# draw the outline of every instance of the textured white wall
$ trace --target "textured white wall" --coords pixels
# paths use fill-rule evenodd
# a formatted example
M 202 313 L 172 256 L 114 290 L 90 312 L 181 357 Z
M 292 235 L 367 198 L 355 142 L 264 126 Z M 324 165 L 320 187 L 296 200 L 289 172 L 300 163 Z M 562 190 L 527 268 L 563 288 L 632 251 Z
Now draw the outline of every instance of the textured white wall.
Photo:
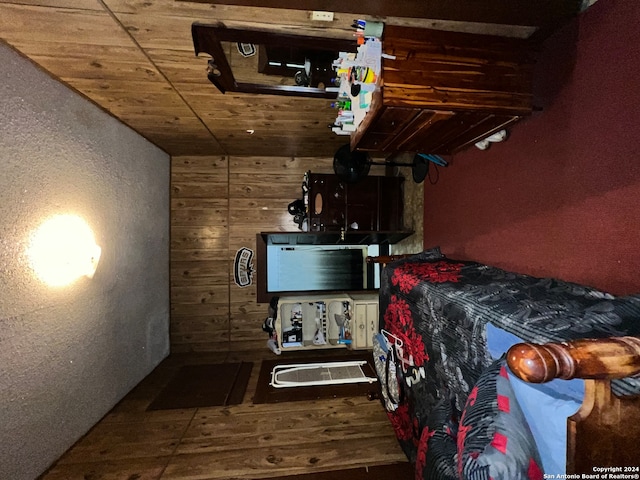
M 159 363 L 169 353 L 169 159 L 168 155 L 22 58 L 7 46 L 0 43 L 0 441 L 0 479 L 32 480 L 50 465 Z M 58 213 L 77 213 L 91 225 L 103 254 L 94 279 L 83 278 L 66 288 L 50 288 L 40 283 L 31 273 L 24 251 L 31 233 L 45 218 Z

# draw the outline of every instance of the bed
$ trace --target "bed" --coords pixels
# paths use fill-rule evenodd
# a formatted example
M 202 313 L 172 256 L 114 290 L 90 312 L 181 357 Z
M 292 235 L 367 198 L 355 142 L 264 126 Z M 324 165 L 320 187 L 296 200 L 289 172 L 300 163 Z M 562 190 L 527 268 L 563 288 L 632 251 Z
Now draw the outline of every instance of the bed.
M 640 478 L 639 463 L 636 447 L 640 435 L 640 295 L 617 297 L 593 288 L 549 278 L 540 278 L 514 273 L 480 263 L 448 259 L 436 248 L 389 263 L 382 271 L 380 294 L 380 333 L 374 337 L 374 355 L 382 399 L 402 449 L 416 468 L 416 479 L 470 479 L 477 480 L 557 478 L 576 473 L 602 478 L 606 475 L 630 475 L 610 478 Z

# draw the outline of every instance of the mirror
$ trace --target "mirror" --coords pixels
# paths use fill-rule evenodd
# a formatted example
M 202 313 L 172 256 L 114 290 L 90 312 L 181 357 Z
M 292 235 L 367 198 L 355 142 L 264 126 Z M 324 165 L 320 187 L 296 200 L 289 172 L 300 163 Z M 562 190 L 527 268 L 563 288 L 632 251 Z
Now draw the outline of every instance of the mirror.
M 207 65 L 207 77 L 222 93 L 231 92 L 300 96 L 335 99 L 336 91 L 332 83 L 333 71 L 331 65 L 341 51 L 356 52 L 357 44 L 354 40 L 326 38 L 261 31 L 227 28 L 221 23 L 209 25 L 196 22 L 192 24 L 192 35 L 196 56 L 203 52 L 211 56 Z

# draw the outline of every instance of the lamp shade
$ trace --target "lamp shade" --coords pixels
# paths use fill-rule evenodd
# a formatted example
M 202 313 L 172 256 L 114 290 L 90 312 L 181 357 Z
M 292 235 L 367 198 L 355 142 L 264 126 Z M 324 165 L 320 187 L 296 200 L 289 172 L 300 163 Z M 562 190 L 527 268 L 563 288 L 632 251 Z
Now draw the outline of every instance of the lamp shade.
M 367 176 L 369 172 L 371 164 L 369 156 L 366 152 L 356 151 L 351 151 L 349 144 L 345 144 L 337 150 L 334 156 L 333 165 L 334 173 L 343 181 L 347 183 L 355 183 Z

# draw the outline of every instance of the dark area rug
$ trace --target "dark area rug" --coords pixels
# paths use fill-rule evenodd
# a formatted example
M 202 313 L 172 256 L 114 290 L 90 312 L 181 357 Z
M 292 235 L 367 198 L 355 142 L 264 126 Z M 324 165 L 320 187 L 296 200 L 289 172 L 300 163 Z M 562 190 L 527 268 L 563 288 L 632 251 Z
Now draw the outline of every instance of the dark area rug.
M 147 410 L 157 410 L 191 408 L 217 406 L 234 405 L 242 403 L 253 366 L 251 362 L 193 365 L 183 366 L 170 381 L 149 406 Z
M 367 376 L 376 377 L 371 351 L 353 352 L 344 350 L 340 353 L 323 351 L 325 352 L 293 352 L 276 357 L 272 360 L 266 360 L 262 361 L 255 393 L 253 400 L 253 404 L 274 403 L 354 396 L 367 396 L 371 398 L 378 398 L 379 390 L 378 381 L 372 384 L 367 383 L 297 387 L 289 388 L 275 388 L 270 386 L 271 372 L 274 366 L 295 363 L 309 363 L 339 361 L 366 360 L 368 363 L 362 367 L 364 372 Z
M 294 479 L 299 480 L 386 480 L 392 479 L 397 480 L 412 480 L 415 476 L 414 468 L 412 464 L 408 462 L 385 465 L 345 469 L 341 470 L 289 476 L 284 476 L 272 478 L 271 480 L 290 480 Z

